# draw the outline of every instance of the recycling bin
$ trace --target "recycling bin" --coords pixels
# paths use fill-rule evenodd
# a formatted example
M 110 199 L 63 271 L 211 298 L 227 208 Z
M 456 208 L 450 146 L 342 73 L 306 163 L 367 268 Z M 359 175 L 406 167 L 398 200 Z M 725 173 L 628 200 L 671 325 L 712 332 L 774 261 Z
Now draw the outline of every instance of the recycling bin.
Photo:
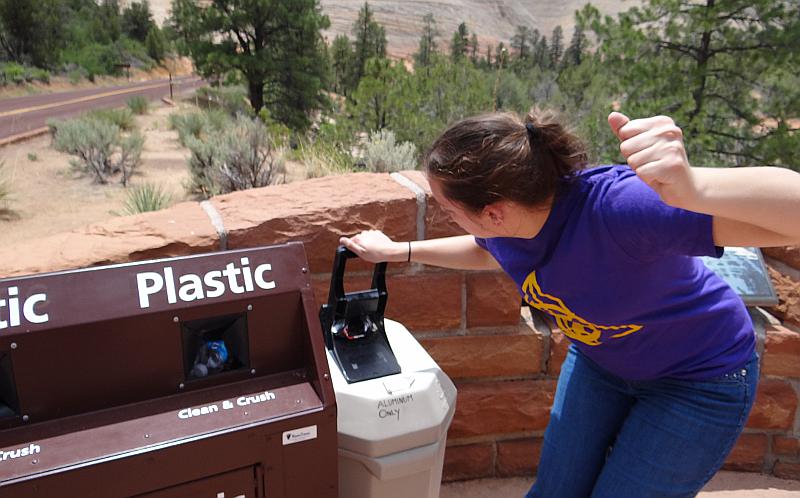
M 356 255 L 341 246 L 335 256 L 328 302 L 320 308 L 320 316 L 338 409 L 339 497 L 344 498 L 434 498 L 439 496 L 447 431 L 455 412 L 456 390 L 452 382 L 402 324 L 383 318 L 388 295 L 385 282 L 386 263 L 376 264 L 370 289 L 345 294 L 343 281 L 346 261 Z
M 337 496 L 337 443 L 335 399 L 304 249 L 300 243 L 118 265 L 0 280 L 0 497 L 122 497 L 297 498 Z

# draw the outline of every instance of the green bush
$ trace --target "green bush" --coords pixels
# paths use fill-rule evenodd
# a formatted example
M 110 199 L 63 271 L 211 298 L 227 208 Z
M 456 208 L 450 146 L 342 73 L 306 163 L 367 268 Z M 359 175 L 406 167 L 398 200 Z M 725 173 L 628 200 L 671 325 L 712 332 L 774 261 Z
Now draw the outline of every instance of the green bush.
M 165 58 L 167 42 L 163 32 L 155 25 L 150 28 L 145 39 L 145 46 L 149 56 L 156 61 L 161 61 Z
M 210 108 L 219 108 L 234 116 L 241 114 L 249 116 L 253 116 L 253 111 L 248 99 L 247 92 L 242 86 L 222 86 L 217 88 L 211 87 L 202 87 L 197 90 L 197 97 L 202 103 Z
M 37 68 L 30 68 L 26 76 L 29 77 L 29 81 L 38 81 L 45 84 L 50 84 L 50 74 L 48 70 Z
M 90 43 L 81 47 L 74 47 L 66 48 L 62 53 L 62 60 L 66 63 L 72 63 L 82 68 L 85 72 L 88 79 L 93 82 L 95 76 L 106 74 L 114 74 L 120 72 L 114 65 L 121 62 L 122 58 L 117 46 L 113 44 Z
M 124 131 L 132 131 L 135 127 L 135 122 L 133 112 L 130 108 L 116 108 L 114 109 L 101 109 L 90 111 L 85 116 L 89 119 L 103 121 L 115 125 Z
M 232 125 L 232 121 L 224 111 L 218 110 L 211 110 L 207 111 L 195 111 L 179 114 L 171 114 L 169 117 L 169 125 L 171 129 L 178 131 L 180 144 L 188 146 L 187 141 L 189 137 L 197 139 L 212 135 L 217 135 Z
M 27 156 L 28 160 L 32 162 L 34 162 L 38 161 L 38 155 L 34 153 L 28 153 Z
M 144 141 L 144 136 L 137 130 L 128 135 L 121 137 L 118 142 L 119 148 L 119 159 L 113 168 L 121 173 L 120 181 L 124 187 L 128 185 L 130 178 L 141 161 L 141 153 L 143 149 Z
M 321 141 L 319 140 L 313 143 L 302 143 L 298 148 L 299 154 L 299 159 L 305 166 L 307 178 L 315 178 L 348 173 L 354 171 L 354 160 L 349 150 L 340 143 Z
M 5 203 L 8 201 L 10 194 L 10 187 L 8 182 L 5 178 L 3 172 L 4 162 L 0 161 L 0 203 Z
M 372 133 L 364 147 L 364 162 L 368 170 L 374 172 L 390 172 L 416 169 L 416 148 L 411 142 L 396 143 L 394 132 L 386 130 Z
M 119 126 L 106 120 L 85 117 L 66 121 L 49 121 L 48 124 L 54 133 L 53 145 L 56 150 L 77 156 L 71 163 L 76 170 L 93 175 L 96 182 L 103 184 L 108 183 L 109 177 L 119 173 L 121 183 L 126 186 L 139 162 L 145 138 L 137 131 L 123 135 Z
M 4 85 L 13 85 L 11 84 L 22 85 L 25 81 L 25 68 L 19 64 L 11 62 L 2 65 L 2 81 Z
M 188 188 L 192 193 L 207 197 L 218 194 L 281 183 L 285 180 L 285 162 L 281 151 L 277 148 L 269 135 L 265 126 L 260 120 L 240 116 L 232 125 L 218 133 L 208 135 L 205 139 L 199 139 L 191 135 L 187 136 L 187 146 L 192 154 L 189 159 L 190 177 Z
M 142 96 L 135 96 L 127 101 L 127 105 L 131 110 L 134 114 L 141 115 L 147 114 L 149 111 L 149 101 L 146 97 Z
M 89 75 L 81 68 L 73 69 L 68 72 L 68 78 L 71 84 L 76 85 L 82 80 Z
M 132 215 L 146 212 L 157 211 L 166 208 L 170 203 L 172 197 L 159 186 L 151 183 L 144 183 L 146 184 L 133 186 L 128 190 L 123 212 L 128 215 Z

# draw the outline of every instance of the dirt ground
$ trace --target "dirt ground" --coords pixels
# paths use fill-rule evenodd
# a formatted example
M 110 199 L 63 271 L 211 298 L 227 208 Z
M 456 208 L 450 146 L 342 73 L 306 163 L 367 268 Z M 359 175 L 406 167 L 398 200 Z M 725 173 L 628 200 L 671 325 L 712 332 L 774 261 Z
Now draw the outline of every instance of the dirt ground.
M 0 175 L 10 187 L 11 195 L 5 207 L 0 201 L 0 247 L 10 246 L 20 242 L 70 230 L 119 215 L 124 209 L 126 189 L 116 182 L 105 185 L 94 184 L 89 176 L 81 177 L 72 171 L 69 162 L 73 156 L 55 151 L 51 146 L 51 137 L 48 135 L 0 148 L 0 161 L 4 162 Z M 148 182 L 157 184 L 171 195 L 171 204 L 192 199 L 185 192 L 184 185 L 188 179 L 187 159 L 190 153 L 178 141 L 178 132 L 169 129 L 168 117 L 171 113 L 189 110 L 188 104 L 179 104 L 179 107 L 158 106 L 152 108 L 147 115 L 136 117 L 137 125 L 146 137 L 141 163 L 132 181 L 132 185 Z M 305 169 L 301 164 L 288 163 L 287 182 L 305 178 Z

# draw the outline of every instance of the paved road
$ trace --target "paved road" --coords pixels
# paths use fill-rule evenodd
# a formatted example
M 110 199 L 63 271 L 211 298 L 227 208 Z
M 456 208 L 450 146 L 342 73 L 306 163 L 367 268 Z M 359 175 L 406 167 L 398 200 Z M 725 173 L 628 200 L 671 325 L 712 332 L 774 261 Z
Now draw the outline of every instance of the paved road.
M 67 118 L 94 109 L 124 106 L 130 98 L 140 95 L 152 100 L 156 100 L 169 96 L 169 79 L 161 79 L 114 87 L 103 87 L 56 93 L 12 98 L 0 100 L 0 141 L 14 136 L 46 127 L 46 121 L 51 118 Z M 203 86 L 205 82 L 197 76 L 185 76 L 173 79 L 174 94 Z

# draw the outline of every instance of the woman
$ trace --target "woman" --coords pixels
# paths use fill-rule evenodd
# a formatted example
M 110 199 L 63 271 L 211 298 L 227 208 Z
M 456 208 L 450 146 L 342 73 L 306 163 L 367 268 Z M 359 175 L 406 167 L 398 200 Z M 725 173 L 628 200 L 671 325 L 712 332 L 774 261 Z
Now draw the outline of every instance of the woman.
M 800 174 L 778 168 L 707 169 L 689 166 L 680 129 L 666 116 L 632 120 L 616 111 L 607 118 L 628 165 L 584 169 L 586 157 L 578 140 L 548 115 L 533 110 L 523 121 L 511 114 L 491 114 L 462 120 L 441 134 L 423 160 L 434 198 L 469 235 L 416 242 L 394 242 L 378 230 L 365 232 L 340 241 L 367 261 L 408 261 L 459 269 L 503 269 L 516 281 L 526 302 L 549 315 L 573 342 L 562 367 L 535 483 L 527 496 L 551 498 L 629 498 L 694 496 L 720 467 L 742 430 L 753 403 L 759 373 L 753 327 L 745 307 L 733 291 L 695 256 L 722 256 L 722 246 L 780 246 L 800 243 Z

